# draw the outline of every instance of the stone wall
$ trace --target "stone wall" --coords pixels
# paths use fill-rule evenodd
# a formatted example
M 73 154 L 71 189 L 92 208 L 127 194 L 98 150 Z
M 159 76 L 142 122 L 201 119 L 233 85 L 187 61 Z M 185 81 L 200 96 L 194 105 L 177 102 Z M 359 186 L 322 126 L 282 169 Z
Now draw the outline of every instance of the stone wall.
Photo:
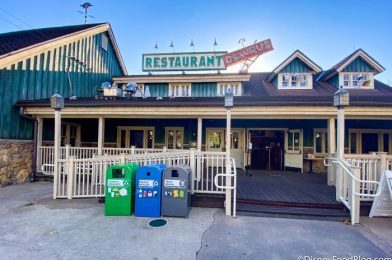
M 16 183 L 20 183 L 28 181 L 29 177 L 29 174 L 32 170 L 32 163 L 33 143 L 32 141 L 16 140 L 0 140 L 0 186 Z

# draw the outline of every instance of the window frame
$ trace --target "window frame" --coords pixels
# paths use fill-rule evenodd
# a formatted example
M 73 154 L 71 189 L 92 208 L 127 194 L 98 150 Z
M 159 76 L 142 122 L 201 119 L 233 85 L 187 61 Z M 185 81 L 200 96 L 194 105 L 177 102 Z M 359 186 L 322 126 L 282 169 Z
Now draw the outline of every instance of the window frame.
M 155 147 L 155 127 L 149 126 L 117 126 L 117 139 L 116 146 L 117 148 L 121 148 L 121 131 L 125 131 L 125 147 L 123 148 L 132 148 L 129 146 L 130 140 L 130 131 L 135 130 L 133 131 L 143 130 L 143 149 L 152 149 Z M 152 147 L 148 148 L 148 139 L 147 141 L 148 135 L 148 131 L 152 131 Z
M 192 95 L 192 84 L 190 83 L 169 83 L 168 94 L 169 97 L 191 97 Z M 174 89 L 178 89 L 177 95 L 175 95 L 175 93 Z M 184 95 L 185 92 L 184 89 L 187 89 L 187 95 Z
M 374 73 L 370 72 L 342 72 L 340 73 L 339 74 L 339 85 L 343 86 L 343 88 L 350 89 L 374 89 Z M 358 86 L 358 81 L 357 77 L 361 75 L 367 77 L 367 81 L 369 81 L 369 82 L 368 86 Z M 356 82 L 355 86 L 354 82 Z
M 168 142 L 169 132 L 172 131 L 174 132 L 180 130 L 182 132 L 181 143 L 181 148 L 177 148 L 176 145 L 177 136 L 173 140 L 173 148 L 169 148 L 172 149 L 184 149 L 184 142 L 185 136 L 184 131 L 184 127 L 165 127 L 165 146 L 168 150 Z
M 243 92 L 242 86 L 242 82 L 218 82 L 217 85 L 217 96 L 224 96 L 228 89 L 231 89 L 234 96 L 242 96 Z
M 293 89 L 312 89 L 313 87 L 313 74 L 309 72 L 293 73 L 283 73 L 283 72 L 278 74 L 278 89 L 286 89 L 284 90 Z M 293 80 L 295 76 L 296 77 L 302 77 L 302 76 L 306 78 L 304 87 L 302 84 L 303 81 L 296 79 L 298 80 Z

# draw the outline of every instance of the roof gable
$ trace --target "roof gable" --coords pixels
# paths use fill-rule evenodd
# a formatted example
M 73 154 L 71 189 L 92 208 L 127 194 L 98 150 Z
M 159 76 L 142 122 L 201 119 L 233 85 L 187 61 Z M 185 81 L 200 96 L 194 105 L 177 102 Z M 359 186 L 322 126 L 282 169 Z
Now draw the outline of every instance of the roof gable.
M 272 81 L 275 76 L 279 73 L 283 71 L 284 72 L 311 72 L 314 74 L 316 74 L 322 71 L 321 67 L 319 66 L 300 51 L 298 50 L 297 50 L 293 53 L 280 64 L 276 67 L 270 75 L 267 80 Z
M 345 72 L 349 71 L 350 72 L 374 72 L 375 75 L 382 72 L 386 69 L 381 65 L 372 57 L 363 50 L 362 49 L 358 49 L 346 57 L 335 65 L 323 75 L 323 80 L 327 80 L 331 78 L 338 73 L 343 71 Z
M 42 49 L 49 48 L 53 48 L 53 46 L 61 45 L 67 39 L 76 39 L 86 37 L 89 33 L 90 35 L 107 32 L 110 41 L 114 49 L 116 57 L 124 75 L 126 75 L 127 71 L 113 33 L 109 23 L 98 23 L 96 24 L 90 24 L 56 27 L 19 31 L 0 34 L 0 68 L 13 64 L 34 53 L 38 53 L 42 52 Z

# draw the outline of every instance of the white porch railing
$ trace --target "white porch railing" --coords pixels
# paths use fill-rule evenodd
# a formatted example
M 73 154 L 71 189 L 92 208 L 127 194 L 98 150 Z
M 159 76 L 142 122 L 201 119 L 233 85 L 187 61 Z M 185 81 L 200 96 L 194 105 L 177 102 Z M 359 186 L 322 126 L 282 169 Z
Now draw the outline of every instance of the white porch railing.
M 339 160 L 336 158 L 329 158 L 327 157 L 323 160 L 325 165 L 333 168 L 333 172 L 335 176 L 336 199 L 342 202 L 350 211 L 352 225 L 359 223 L 360 209 L 360 201 L 370 201 L 380 194 L 378 194 L 378 190 L 379 182 L 381 174 L 391 164 L 392 158 L 382 153 L 381 154 L 363 155 L 344 154 L 344 160 Z M 333 164 L 327 163 L 330 159 Z
M 190 165 L 192 172 L 192 193 L 225 194 L 226 188 L 233 190 L 234 194 L 233 207 L 233 215 L 235 215 L 236 193 L 236 171 L 234 167 L 231 177 L 234 178 L 231 187 L 225 187 L 225 181 L 226 177 L 225 170 L 226 157 L 224 152 L 203 152 L 192 149 L 190 150 L 170 151 L 139 154 L 129 154 L 94 156 L 87 158 L 78 158 L 74 156 L 65 157 L 58 160 L 58 167 L 59 171 L 54 184 L 54 198 L 66 198 L 70 199 L 75 198 L 105 197 L 105 177 L 107 168 L 112 165 L 126 163 L 135 163 L 141 166 L 149 164 L 164 163 L 168 166 L 179 164 Z M 73 153 L 79 156 L 88 156 L 88 153 Z M 46 149 L 41 150 L 46 152 Z

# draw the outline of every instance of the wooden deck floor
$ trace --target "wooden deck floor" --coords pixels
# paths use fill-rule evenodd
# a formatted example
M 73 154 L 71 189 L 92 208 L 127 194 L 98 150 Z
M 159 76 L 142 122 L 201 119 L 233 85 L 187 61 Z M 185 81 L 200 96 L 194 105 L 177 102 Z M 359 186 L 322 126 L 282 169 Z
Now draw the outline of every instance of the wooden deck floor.
M 321 174 L 307 173 L 301 174 L 296 172 L 270 171 L 253 170 L 249 171 L 253 176 L 247 176 L 242 172 L 238 172 L 237 195 L 237 200 L 250 200 L 265 201 L 289 203 L 308 204 L 341 204 L 335 200 L 335 187 L 331 187 L 327 185 L 327 178 L 326 174 Z

